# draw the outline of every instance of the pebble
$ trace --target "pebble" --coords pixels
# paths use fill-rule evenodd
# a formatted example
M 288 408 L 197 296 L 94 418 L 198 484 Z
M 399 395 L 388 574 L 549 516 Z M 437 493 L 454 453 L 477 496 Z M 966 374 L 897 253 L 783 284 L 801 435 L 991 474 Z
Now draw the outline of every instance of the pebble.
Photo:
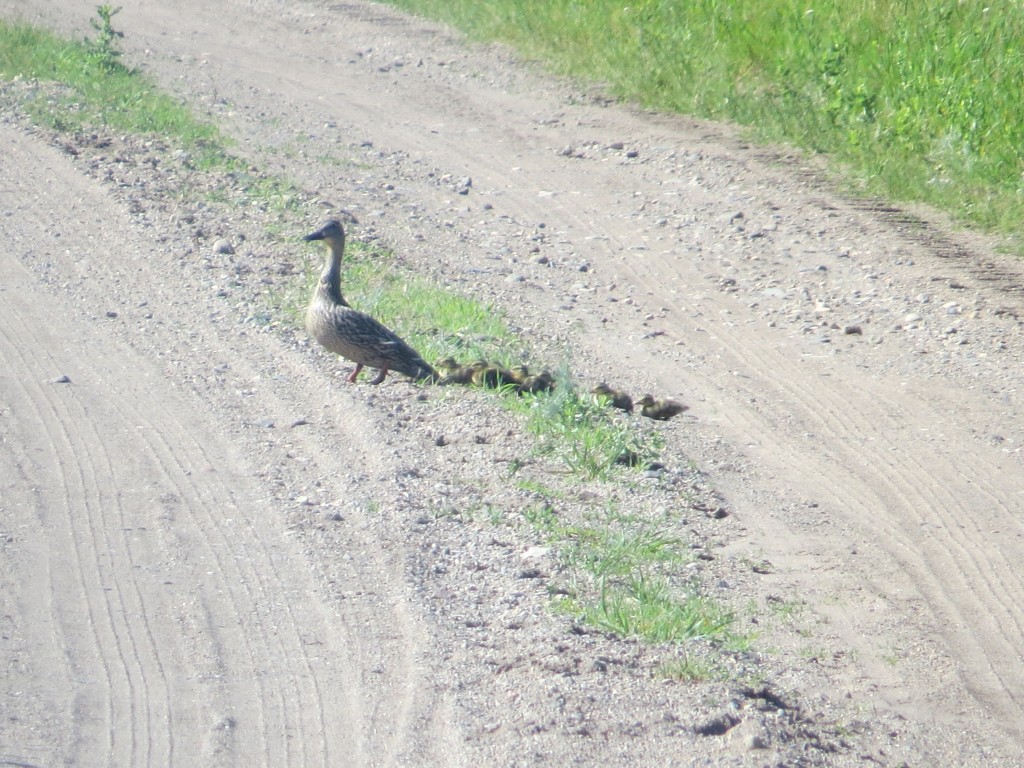
M 215 241 L 212 249 L 214 254 L 234 254 L 234 248 L 229 240 L 224 238 L 222 238 Z
M 66 375 L 62 375 L 52 380 L 51 379 L 51 383 L 58 384 L 62 384 L 71 383 L 71 379 Z
M 762 736 L 756 734 L 748 738 L 748 747 L 752 750 L 759 750 L 768 749 L 769 745 Z

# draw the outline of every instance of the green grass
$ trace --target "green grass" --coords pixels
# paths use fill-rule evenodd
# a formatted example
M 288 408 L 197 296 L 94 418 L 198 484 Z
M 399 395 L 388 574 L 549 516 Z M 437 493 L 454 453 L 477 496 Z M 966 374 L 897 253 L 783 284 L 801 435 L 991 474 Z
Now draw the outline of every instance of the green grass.
M 617 585 L 603 584 L 597 599 L 580 602 L 578 607 L 581 621 L 600 629 L 626 637 L 638 638 L 655 643 L 679 643 L 696 639 L 725 637 L 734 617 L 714 601 L 694 593 L 679 595 L 669 588 L 664 579 L 637 577 Z
M 28 79 L 58 87 L 37 87 L 27 98 L 24 108 L 36 122 L 62 131 L 71 131 L 105 127 L 141 134 L 156 134 L 177 139 L 186 147 L 221 153 L 224 141 L 215 126 L 197 121 L 187 107 L 158 90 L 147 78 L 121 64 L 115 47 L 116 33 L 110 27 L 110 17 L 94 22 L 98 35 L 93 41 L 75 42 L 62 39 L 48 32 L 28 25 L 0 21 L 0 79 Z
M 655 643 L 678 643 L 703 638 L 722 640 L 728 637 L 733 615 L 715 602 L 699 594 L 695 587 L 673 588 L 662 572 L 674 570 L 691 558 L 681 541 L 662 530 L 640 522 L 633 522 L 622 525 L 601 522 L 589 526 L 567 529 L 561 551 L 562 562 L 573 575 L 570 595 L 562 601 L 561 608 L 574 614 L 583 623 L 611 633 Z
M 626 3 L 616 0 L 391 0 L 392 4 L 443 19 L 479 38 L 504 40 L 560 72 L 606 83 L 612 94 L 656 108 L 751 125 L 760 139 L 786 142 L 833 156 L 863 190 L 894 198 L 927 202 L 983 227 L 1014 233 L 1024 222 L 1024 100 L 1019 95 L 1024 76 L 1024 7 L 1020 3 L 905 0 L 826 0 L 810 3 L 787 0 L 642 0 Z
M 749 640 L 730 631 L 735 619 L 731 611 L 701 594 L 695 584 L 675 585 L 668 576 L 692 559 L 689 550 L 682 541 L 661 528 L 630 515 L 618 514 L 611 508 L 595 513 L 586 525 L 563 520 L 551 499 L 525 507 L 520 514 L 529 527 L 557 552 L 566 586 L 555 590 L 560 594 L 552 603 L 556 610 L 570 615 L 578 622 L 612 634 L 653 643 L 681 644 L 700 639 L 709 640 L 722 646 L 749 644 Z
M 589 478 L 609 478 L 620 466 L 643 467 L 656 459 L 665 445 L 661 433 L 633 418 L 629 418 L 599 402 L 588 393 L 582 393 L 576 387 L 566 365 L 558 372 L 556 392 L 529 397 L 510 398 L 513 407 L 526 413 L 528 430 L 538 438 L 537 453 L 554 455 L 571 471 Z
M 698 657 L 683 656 L 682 658 L 669 661 L 662 664 L 655 673 L 657 677 L 688 682 L 697 682 L 711 680 L 726 680 L 729 676 L 725 669 L 711 661 Z

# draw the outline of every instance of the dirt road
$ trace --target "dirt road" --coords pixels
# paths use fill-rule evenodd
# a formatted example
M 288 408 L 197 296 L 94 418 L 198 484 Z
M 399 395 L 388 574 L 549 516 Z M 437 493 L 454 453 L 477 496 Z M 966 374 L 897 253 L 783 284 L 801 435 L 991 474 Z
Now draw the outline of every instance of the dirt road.
M 241 151 L 355 215 L 421 271 L 507 309 L 525 334 L 555 348 L 570 343 L 580 373 L 682 397 L 694 417 L 672 437 L 729 501 L 733 528 L 721 531 L 720 561 L 771 561 L 757 593 L 800 596 L 815 618 L 815 652 L 781 649 L 810 669 L 791 669 L 791 686 L 833 719 L 860 713 L 846 748 L 807 755 L 805 764 L 1018 765 L 1024 758 L 1024 511 L 1021 266 L 989 240 L 961 235 L 933 218 L 851 201 L 831 192 L 812 163 L 792 153 L 747 146 L 728 129 L 638 112 L 533 73 L 499 50 L 470 47 L 441 30 L 366 3 L 258 2 L 141 2 L 117 15 L 128 58 L 236 137 Z M 590 677 L 534 671 L 534 699 L 499 682 L 481 647 L 512 658 L 518 638 L 466 642 L 440 610 L 460 611 L 458 585 L 426 593 L 417 569 L 442 556 L 414 530 L 420 496 L 460 471 L 429 456 L 431 407 L 411 384 L 343 388 L 310 348 L 239 322 L 223 293 L 235 278 L 190 250 L 175 205 L 131 206 L 131 188 L 90 178 L 87 165 L 13 123 L 1 126 L 0 187 L 0 361 L 3 662 L 0 764 L 141 765 L 562 765 L 572 763 L 762 765 L 774 759 L 756 741 L 702 739 L 664 725 L 692 695 L 647 679 L 610 682 L 606 701 L 586 698 Z M 0 12 L 82 37 L 91 4 L 0 1 Z M 516 597 L 540 638 L 567 633 L 544 609 L 544 590 Z M 602 728 L 569 730 L 572 706 Z M 508 713 L 541 707 L 533 731 Z M 795 747 L 778 743 L 776 759 L 795 764 Z M 448 403 L 449 431 L 468 417 Z

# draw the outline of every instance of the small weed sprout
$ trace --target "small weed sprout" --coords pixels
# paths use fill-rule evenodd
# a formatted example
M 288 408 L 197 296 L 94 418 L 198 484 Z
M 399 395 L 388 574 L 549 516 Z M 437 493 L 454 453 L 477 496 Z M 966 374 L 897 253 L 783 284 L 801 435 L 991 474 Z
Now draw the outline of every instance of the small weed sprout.
M 121 11 L 121 6 L 115 7 L 108 4 L 98 5 L 96 9 L 99 20 L 90 19 L 90 24 L 97 33 L 96 39 L 86 41 L 87 46 L 91 60 L 108 73 L 126 70 L 120 60 L 122 53 L 117 44 L 117 40 L 124 37 L 123 32 L 113 29 L 112 18 Z

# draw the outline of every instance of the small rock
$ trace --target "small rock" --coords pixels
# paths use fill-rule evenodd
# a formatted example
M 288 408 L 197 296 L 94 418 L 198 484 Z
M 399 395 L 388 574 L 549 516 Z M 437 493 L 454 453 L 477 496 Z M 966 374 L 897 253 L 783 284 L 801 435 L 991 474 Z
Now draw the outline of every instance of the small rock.
M 843 328 L 843 333 L 847 335 L 862 335 L 863 332 L 861 326 L 857 325 L 848 325 Z
M 224 238 L 222 238 L 215 241 L 213 245 L 213 252 L 216 254 L 233 254 L 235 251 L 230 241 Z
M 52 380 L 51 379 L 51 383 L 58 384 L 62 384 L 71 383 L 71 379 L 66 375 L 62 375 Z
M 521 554 L 521 559 L 525 560 L 534 559 L 540 559 L 548 556 L 551 552 L 551 547 L 532 546 Z
M 636 158 L 639 156 L 639 152 L 636 150 L 630 150 L 626 152 L 626 157 L 629 158 Z
M 118 313 L 116 311 L 112 310 L 108 310 L 106 313 L 106 317 L 109 318 L 113 319 L 118 317 Z
M 752 750 L 761 750 L 770 748 L 767 742 L 761 735 L 753 735 L 748 740 L 748 747 Z
M 616 141 L 609 144 L 609 149 L 616 150 L 622 150 L 624 147 L 624 143 L 620 141 Z
M 709 720 L 695 729 L 699 735 L 708 736 L 718 736 L 723 735 L 743 721 L 739 716 L 727 711 Z

